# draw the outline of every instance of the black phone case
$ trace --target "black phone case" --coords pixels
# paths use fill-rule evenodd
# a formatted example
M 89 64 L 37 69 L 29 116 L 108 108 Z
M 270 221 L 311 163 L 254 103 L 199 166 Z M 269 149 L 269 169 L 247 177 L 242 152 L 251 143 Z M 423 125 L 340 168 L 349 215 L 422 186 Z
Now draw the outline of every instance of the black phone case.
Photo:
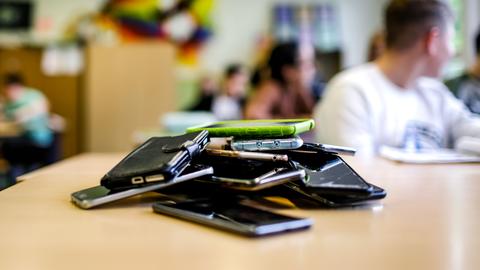
M 138 147 L 130 153 L 107 173 L 101 180 L 101 185 L 113 190 L 128 189 L 128 188 L 137 187 L 171 179 L 177 175 L 190 163 L 191 159 L 199 154 L 204 148 L 208 142 L 208 131 L 202 131 L 178 136 L 166 137 L 153 137 Z

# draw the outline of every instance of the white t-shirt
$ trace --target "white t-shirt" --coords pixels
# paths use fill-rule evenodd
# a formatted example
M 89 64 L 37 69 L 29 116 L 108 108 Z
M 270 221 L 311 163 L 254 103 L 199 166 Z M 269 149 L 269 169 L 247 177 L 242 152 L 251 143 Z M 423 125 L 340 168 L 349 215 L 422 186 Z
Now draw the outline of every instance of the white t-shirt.
M 405 148 L 414 150 L 430 148 L 441 148 L 452 147 L 455 140 L 461 136 L 473 136 L 480 137 L 480 118 L 476 118 L 468 111 L 464 105 L 453 96 L 441 82 L 430 78 L 419 78 L 412 89 L 403 89 L 390 82 L 374 63 L 368 63 L 343 72 L 336 76 L 328 85 L 321 103 L 317 105 L 314 113 L 317 126 L 317 139 L 322 143 L 354 147 L 360 152 L 371 154 L 378 153 L 380 146 L 387 146 Z
M 224 95 L 216 97 L 213 102 L 212 107 L 212 111 L 216 117 L 220 120 L 237 120 L 242 118 L 242 109 L 238 99 Z

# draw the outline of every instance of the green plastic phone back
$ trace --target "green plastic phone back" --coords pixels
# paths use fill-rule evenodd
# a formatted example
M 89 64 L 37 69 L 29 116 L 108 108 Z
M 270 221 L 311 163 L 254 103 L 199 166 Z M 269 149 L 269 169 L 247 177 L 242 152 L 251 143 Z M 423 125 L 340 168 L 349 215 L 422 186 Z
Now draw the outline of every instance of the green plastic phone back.
M 227 137 L 231 136 L 241 138 L 265 138 L 288 137 L 302 133 L 311 130 L 315 126 L 314 119 L 282 119 L 274 120 L 270 119 L 268 120 L 245 120 L 225 121 L 206 124 L 189 128 L 186 131 L 187 133 L 196 132 L 203 130 L 208 130 L 211 137 Z

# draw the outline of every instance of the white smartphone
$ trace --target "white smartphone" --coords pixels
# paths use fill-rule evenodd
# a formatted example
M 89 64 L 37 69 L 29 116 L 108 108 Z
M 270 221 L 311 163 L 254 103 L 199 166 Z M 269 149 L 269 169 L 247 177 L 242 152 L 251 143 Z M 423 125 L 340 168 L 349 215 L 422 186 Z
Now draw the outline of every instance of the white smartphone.
M 262 139 L 244 140 L 232 140 L 230 145 L 233 150 L 240 151 L 259 151 L 280 150 L 297 149 L 303 145 L 303 141 L 300 137 L 296 136 L 295 137 L 287 138 Z
M 74 204 L 83 209 L 89 209 L 101 205 L 140 194 L 156 190 L 203 176 L 213 174 L 213 167 L 197 164 L 196 164 L 194 165 L 189 165 L 181 175 L 165 182 L 153 184 L 137 188 L 133 188 L 119 191 L 111 190 L 103 186 L 97 186 L 78 191 L 71 194 L 71 200 Z

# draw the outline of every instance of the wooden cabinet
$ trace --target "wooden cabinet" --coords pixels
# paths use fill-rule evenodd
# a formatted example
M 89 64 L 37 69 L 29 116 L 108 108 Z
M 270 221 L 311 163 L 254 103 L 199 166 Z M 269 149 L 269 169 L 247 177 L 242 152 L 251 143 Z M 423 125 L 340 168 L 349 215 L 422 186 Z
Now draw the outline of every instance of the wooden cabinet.
M 86 51 L 87 63 L 85 78 L 84 112 L 85 118 L 84 136 L 85 140 L 85 150 L 98 152 L 125 151 L 131 150 L 133 146 L 133 132 L 140 129 L 155 127 L 159 125 L 159 118 L 163 113 L 174 110 L 176 105 L 175 82 L 175 48 L 169 44 L 156 42 L 144 42 L 119 45 L 114 47 L 95 45 L 89 46 Z

